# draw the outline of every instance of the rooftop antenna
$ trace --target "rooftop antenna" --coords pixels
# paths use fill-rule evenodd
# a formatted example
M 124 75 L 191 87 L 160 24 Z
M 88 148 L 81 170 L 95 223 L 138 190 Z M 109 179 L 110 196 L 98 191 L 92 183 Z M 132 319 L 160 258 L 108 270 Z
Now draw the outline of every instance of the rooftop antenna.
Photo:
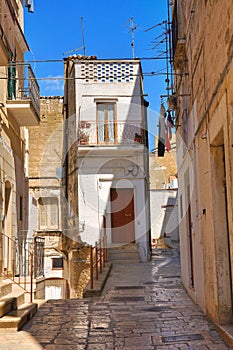
M 82 34 L 82 42 L 83 46 L 84 56 L 86 56 L 86 49 L 84 37 L 84 28 L 83 17 L 80 17 L 81 22 Z
M 135 58 L 135 47 L 134 32 L 136 30 L 139 25 L 135 25 L 134 22 L 134 16 L 133 16 L 125 23 L 129 23 L 130 25 L 130 31 L 128 32 L 131 32 L 132 36 L 131 46 L 132 48 L 132 57 Z
M 171 45 L 171 29 L 170 14 L 170 10 L 169 6 L 171 6 L 171 4 L 170 0 L 167 0 L 168 12 L 168 19 L 161 22 L 145 30 L 145 32 L 149 31 L 158 27 L 162 26 L 163 30 L 163 32 L 154 39 L 155 41 L 155 46 L 152 48 L 154 49 L 158 48 L 160 45 L 165 44 L 165 50 L 162 51 L 162 54 L 160 54 L 156 57 L 160 57 L 163 53 L 164 54 L 164 58 L 166 62 L 166 81 L 165 79 L 166 85 L 167 95 L 169 98 L 170 94 L 170 90 L 173 94 L 173 74 L 172 70 Z
M 84 28 L 83 17 L 80 17 L 82 32 L 82 46 L 69 51 L 63 53 L 63 55 L 65 55 L 79 51 L 83 49 L 83 55 L 86 56 L 86 49 L 84 37 Z

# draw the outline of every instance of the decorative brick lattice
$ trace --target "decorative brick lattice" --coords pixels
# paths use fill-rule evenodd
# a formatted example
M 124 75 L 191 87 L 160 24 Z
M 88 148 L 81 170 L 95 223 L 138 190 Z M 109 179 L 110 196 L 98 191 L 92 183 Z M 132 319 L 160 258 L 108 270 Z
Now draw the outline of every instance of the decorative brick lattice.
M 103 82 L 111 83 L 132 82 L 134 78 L 134 72 L 132 63 L 107 62 L 102 63 L 92 62 L 85 62 L 81 64 L 81 78 L 86 82 L 98 82 L 105 83 Z

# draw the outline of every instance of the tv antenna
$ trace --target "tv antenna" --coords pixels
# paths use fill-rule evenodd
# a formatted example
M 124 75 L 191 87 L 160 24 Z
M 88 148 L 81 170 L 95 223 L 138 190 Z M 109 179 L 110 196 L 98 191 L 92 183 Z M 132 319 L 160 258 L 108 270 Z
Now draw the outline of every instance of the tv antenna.
M 83 55 L 86 56 L 86 49 L 84 35 L 84 26 L 83 17 L 80 17 L 81 24 L 82 34 L 82 46 L 78 48 L 76 48 L 74 49 L 63 53 L 63 55 L 65 55 L 79 51 L 83 49 Z
M 133 16 L 125 23 L 128 24 L 129 22 L 130 28 L 129 32 L 131 32 L 132 38 L 131 44 L 132 52 L 132 57 L 135 58 L 135 45 L 134 32 L 137 28 L 140 25 L 135 25 L 134 22 L 134 16 Z

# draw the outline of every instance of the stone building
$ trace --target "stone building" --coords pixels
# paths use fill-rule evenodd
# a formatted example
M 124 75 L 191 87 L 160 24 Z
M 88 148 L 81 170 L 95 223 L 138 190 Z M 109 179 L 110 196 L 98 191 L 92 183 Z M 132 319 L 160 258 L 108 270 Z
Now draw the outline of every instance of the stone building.
M 175 0 L 173 4 L 173 42 L 174 68 L 176 80 L 175 85 L 176 114 L 179 192 L 181 257 L 182 273 L 183 282 L 189 294 L 201 307 L 214 322 L 220 325 L 232 325 L 232 296 L 233 222 L 233 154 L 232 150 L 233 140 L 233 21 L 232 13 L 233 9 L 233 1 L 210 1 L 199 0 L 189 1 Z
M 0 71 L 1 75 L 0 86 L 0 277 L 0 295 L 2 296 L 2 288 L 8 284 L 8 292 L 12 290 L 12 283 L 9 278 L 19 285 L 21 276 L 27 277 L 29 273 L 30 255 L 29 251 L 31 242 L 27 242 L 28 234 L 28 165 L 27 161 L 28 147 L 28 127 L 38 125 L 40 120 L 39 87 L 30 65 L 24 62 L 24 53 L 29 50 L 28 44 L 24 35 L 24 6 L 25 2 L 21 0 L 0 0 Z M 9 304 L 13 309 L 17 303 L 19 307 L 19 293 L 9 300 Z M 24 290 L 21 289 L 21 294 L 28 290 L 27 279 L 25 279 Z M 27 5 L 29 11 L 33 11 L 33 1 Z M 21 297 L 21 304 L 25 297 Z M 2 305 L 4 310 L 4 300 Z M 1 315 L 5 313 L 1 310 Z M 26 306 L 25 311 L 26 316 Z
M 7 239 L 12 240 L 16 238 L 23 239 L 27 236 L 28 226 L 28 212 L 27 208 L 28 198 L 27 167 L 27 126 L 38 125 L 39 121 L 39 88 L 30 65 L 23 63 L 24 59 L 24 54 L 29 48 L 23 33 L 23 1 L 10 1 L 2 0 L 0 3 L 0 27 L 1 31 L 0 48 L 0 66 L 1 76 L 6 78 L 0 80 L 0 231 L 1 235 L 0 240 L 0 270 L 11 272 L 13 268 L 12 263 L 13 258 L 11 248 L 7 243 Z
M 44 295 L 40 295 L 41 298 L 50 299 L 57 299 L 81 296 L 83 288 L 86 286 L 89 276 L 88 274 L 89 268 L 88 264 L 82 264 L 77 262 L 81 260 L 85 260 L 86 256 L 85 249 L 78 249 L 81 247 L 77 241 L 70 240 L 71 234 L 66 230 L 67 210 L 67 202 L 63 179 L 65 175 L 63 169 L 65 157 L 63 144 L 65 137 L 66 124 L 64 123 L 63 106 L 63 97 L 55 96 L 41 97 L 40 101 L 41 121 L 39 126 L 29 128 L 29 206 L 30 210 L 29 231 L 29 236 L 42 237 L 45 239 L 44 254 Z
M 39 126 L 29 128 L 29 152 L 28 156 L 29 160 L 29 237 L 37 236 L 45 238 L 44 275 L 45 281 L 43 298 L 51 299 L 55 294 L 57 298 L 62 297 L 66 298 L 67 290 L 66 282 L 67 276 L 67 264 L 62 251 L 60 251 L 62 239 L 62 206 L 61 202 L 62 198 L 62 154 L 63 132 L 63 97 L 46 97 L 40 99 L 41 122 Z

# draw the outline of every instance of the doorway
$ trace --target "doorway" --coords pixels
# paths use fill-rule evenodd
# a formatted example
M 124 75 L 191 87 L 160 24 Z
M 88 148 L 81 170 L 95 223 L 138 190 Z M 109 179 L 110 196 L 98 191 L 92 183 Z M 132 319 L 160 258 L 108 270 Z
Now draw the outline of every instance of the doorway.
M 111 188 L 110 196 L 111 204 L 111 221 L 112 239 L 112 243 L 131 243 L 135 242 L 135 232 L 134 209 L 134 190 L 126 188 L 125 189 Z
M 214 180 L 214 184 L 212 189 L 213 193 L 214 211 L 213 222 L 214 226 L 216 259 L 217 269 L 218 293 L 219 321 L 220 324 L 228 323 L 232 322 L 232 274 L 231 251 L 231 243 L 228 222 L 228 210 L 226 174 L 225 153 L 223 138 L 223 134 L 221 133 L 212 145 L 210 149 L 211 155 L 211 169 L 212 177 Z

